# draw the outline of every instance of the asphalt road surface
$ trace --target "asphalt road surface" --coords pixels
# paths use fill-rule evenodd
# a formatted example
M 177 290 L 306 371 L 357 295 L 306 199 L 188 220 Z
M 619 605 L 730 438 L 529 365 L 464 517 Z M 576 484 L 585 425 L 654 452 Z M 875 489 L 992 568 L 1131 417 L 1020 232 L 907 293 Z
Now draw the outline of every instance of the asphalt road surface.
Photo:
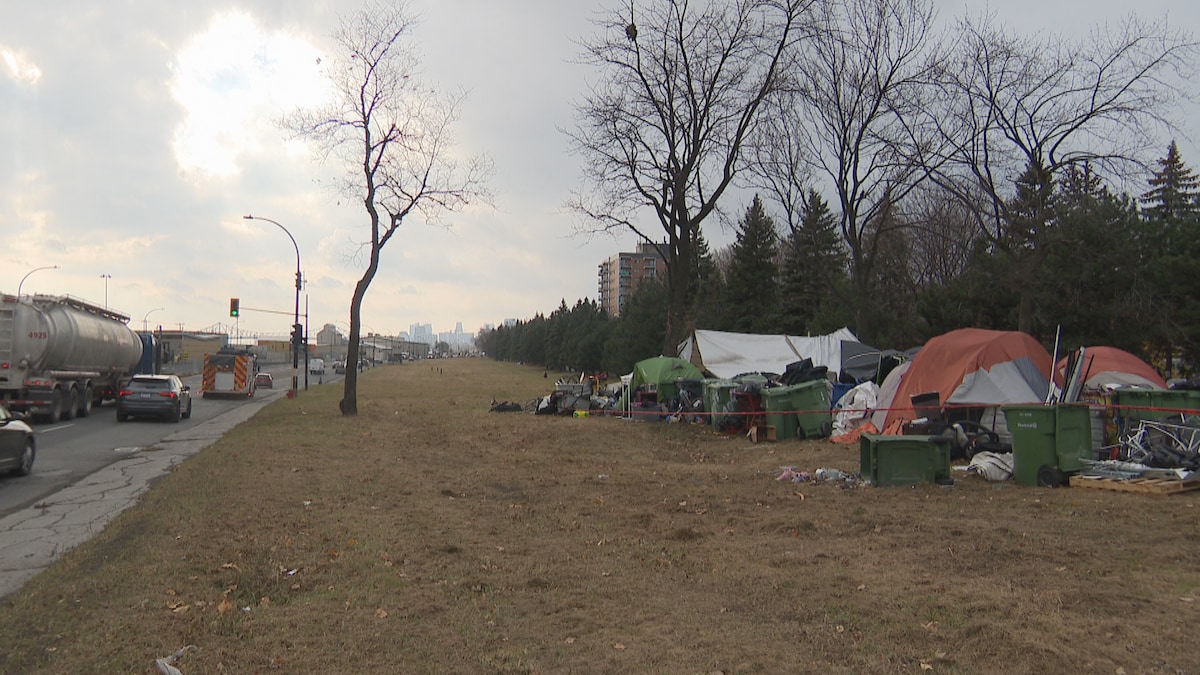
M 32 474 L 24 477 L 0 477 L 0 518 L 36 503 L 123 457 L 154 445 L 170 434 L 184 430 L 230 411 L 244 403 L 244 399 L 204 398 L 200 396 L 200 379 L 199 375 L 182 378 L 194 393 L 192 416 L 177 423 L 137 418 L 125 423 L 116 423 L 114 401 L 93 408 L 91 416 L 51 425 L 35 424 L 37 455 Z M 285 395 L 290 385 L 291 366 L 273 366 L 264 370 L 273 373 L 274 389 L 259 389 L 255 398 Z M 323 377 L 309 376 L 309 387 L 330 383 L 343 378 L 327 369 Z M 300 389 L 305 386 L 302 372 L 299 378 Z

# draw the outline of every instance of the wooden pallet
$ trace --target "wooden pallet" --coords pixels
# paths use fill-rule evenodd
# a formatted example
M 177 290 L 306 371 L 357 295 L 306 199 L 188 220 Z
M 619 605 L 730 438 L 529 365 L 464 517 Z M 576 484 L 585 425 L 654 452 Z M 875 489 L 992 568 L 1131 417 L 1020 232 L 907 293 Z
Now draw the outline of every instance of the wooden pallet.
M 1143 494 L 1169 495 L 1182 493 L 1200 489 L 1200 480 L 1183 481 L 1175 479 L 1153 478 L 1114 479 L 1108 478 L 1089 477 L 1074 475 L 1069 478 L 1069 486 L 1076 487 Z

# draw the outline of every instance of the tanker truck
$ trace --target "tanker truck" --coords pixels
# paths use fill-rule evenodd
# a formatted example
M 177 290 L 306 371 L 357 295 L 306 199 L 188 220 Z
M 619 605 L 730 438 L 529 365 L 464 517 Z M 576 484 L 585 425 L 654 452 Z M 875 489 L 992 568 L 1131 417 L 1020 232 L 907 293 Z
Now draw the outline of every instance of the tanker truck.
M 142 342 L 138 334 L 127 325 L 129 317 L 71 296 L 19 296 L 0 294 L 0 399 L 10 409 L 24 411 L 39 420 L 55 423 L 61 420 L 89 416 L 94 405 L 116 397 L 119 390 L 135 370 L 142 355 Z

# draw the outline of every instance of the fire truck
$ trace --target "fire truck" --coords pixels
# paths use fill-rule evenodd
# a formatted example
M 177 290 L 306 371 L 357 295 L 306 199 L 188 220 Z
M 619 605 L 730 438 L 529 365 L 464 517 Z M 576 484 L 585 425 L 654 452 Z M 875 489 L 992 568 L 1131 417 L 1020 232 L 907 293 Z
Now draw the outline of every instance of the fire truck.
M 202 397 L 253 397 L 255 392 L 255 374 L 256 357 L 247 351 L 224 348 L 214 354 L 205 355 L 202 377 Z

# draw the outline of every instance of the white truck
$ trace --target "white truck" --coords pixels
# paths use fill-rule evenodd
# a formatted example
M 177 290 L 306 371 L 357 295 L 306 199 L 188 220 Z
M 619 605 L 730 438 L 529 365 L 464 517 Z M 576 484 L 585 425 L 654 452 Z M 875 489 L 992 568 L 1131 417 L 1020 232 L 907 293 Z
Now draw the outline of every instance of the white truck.
M 309 373 L 312 375 L 323 375 L 325 371 L 325 364 L 322 358 L 309 359 Z
M 71 296 L 25 295 L 0 294 L 0 399 L 10 409 L 23 411 L 40 420 L 56 423 L 61 420 L 89 416 L 93 406 L 107 399 L 115 399 L 120 389 L 135 371 L 142 355 L 143 343 L 138 334 L 128 326 L 129 317 Z

